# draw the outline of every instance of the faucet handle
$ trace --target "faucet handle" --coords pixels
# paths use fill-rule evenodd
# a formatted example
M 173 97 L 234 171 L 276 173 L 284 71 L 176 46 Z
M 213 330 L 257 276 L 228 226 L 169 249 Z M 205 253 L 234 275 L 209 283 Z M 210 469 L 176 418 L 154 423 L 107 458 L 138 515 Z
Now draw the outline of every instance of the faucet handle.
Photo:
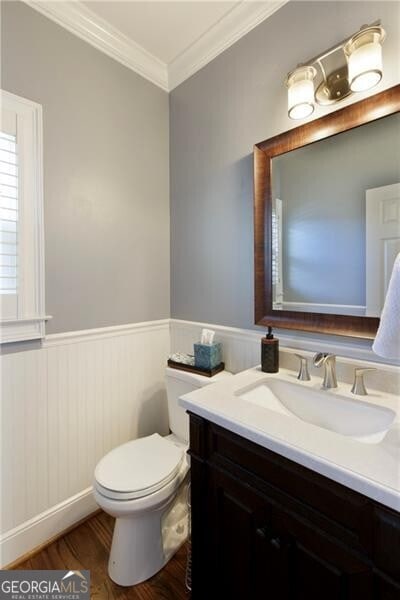
M 299 354 L 295 353 L 295 355 L 300 361 L 300 366 L 299 371 L 297 377 L 298 380 L 305 381 L 309 381 L 311 378 L 308 369 L 308 363 L 307 358 Z
M 323 364 L 325 368 L 323 383 L 322 384 L 322 388 L 325 389 L 337 388 L 336 367 L 336 356 L 333 354 L 320 352 L 314 355 L 313 362 L 314 366 L 321 367 Z
M 354 375 L 354 380 L 353 385 L 351 389 L 351 393 L 358 395 L 368 395 L 365 385 L 364 380 L 364 373 L 371 371 L 375 371 L 378 369 L 371 367 L 364 368 L 355 368 Z
M 335 362 L 337 357 L 333 354 L 325 352 L 319 352 L 314 355 L 313 359 L 313 363 L 316 367 L 320 367 L 323 364 L 328 360 Z

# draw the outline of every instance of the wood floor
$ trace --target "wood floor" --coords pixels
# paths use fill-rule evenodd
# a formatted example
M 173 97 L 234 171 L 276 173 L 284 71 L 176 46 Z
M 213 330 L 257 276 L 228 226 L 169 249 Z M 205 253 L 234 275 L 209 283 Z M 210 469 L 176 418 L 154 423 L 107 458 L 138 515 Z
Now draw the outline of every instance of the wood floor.
M 67 569 L 72 570 L 89 569 L 91 576 L 91 599 L 124 600 L 188 600 L 190 596 L 185 587 L 186 547 L 182 547 L 165 568 L 148 581 L 131 588 L 120 587 L 111 581 L 107 574 L 107 565 L 109 550 L 111 543 L 114 521 L 111 517 L 101 512 L 76 528 L 25 562 L 18 565 L 17 569 Z

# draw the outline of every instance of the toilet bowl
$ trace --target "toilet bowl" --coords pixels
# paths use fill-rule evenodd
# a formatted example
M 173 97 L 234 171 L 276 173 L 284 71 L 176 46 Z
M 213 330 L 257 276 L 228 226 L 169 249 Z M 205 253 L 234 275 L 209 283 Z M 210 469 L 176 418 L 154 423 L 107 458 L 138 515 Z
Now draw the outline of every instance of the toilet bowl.
M 147 579 L 160 570 L 187 537 L 187 513 L 186 502 L 187 476 L 189 468 L 185 444 L 178 441 L 174 436 L 162 437 L 155 433 L 154 435 L 129 442 L 117 448 L 104 457 L 96 467 L 94 493 L 96 501 L 101 508 L 116 519 L 108 567 L 111 579 L 120 585 L 127 586 L 133 585 Z M 162 464 L 159 466 L 155 465 L 158 458 Z
M 94 496 L 99 507 L 116 519 L 108 567 L 109 574 L 112 580 L 121 586 L 132 586 L 149 578 L 161 569 L 185 541 L 188 534 L 188 520 L 187 497 L 189 477 L 189 459 L 186 453 L 189 436 L 189 423 L 185 410 L 178 406 L 178 398 L 184 394 L 232 374 L 224 371 L 210 379 L 203 376 L 167 368 L 166 375 L 169 420 L 172 433 L 165 437 L 155 434 L 127 442 L 115 448 L 100 460 L 95 469 Z

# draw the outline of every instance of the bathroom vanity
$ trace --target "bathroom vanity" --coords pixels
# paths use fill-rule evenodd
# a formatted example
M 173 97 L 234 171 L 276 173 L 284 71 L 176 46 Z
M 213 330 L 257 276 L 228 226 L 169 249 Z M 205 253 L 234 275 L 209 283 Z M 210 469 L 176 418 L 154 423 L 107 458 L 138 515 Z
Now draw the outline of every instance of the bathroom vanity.
M 183 397 L 180 401 L 190 414 L 191 492 L 192 512 L 192 596 L 194 600 L 208 598 L 306 600 L 400 600 L 400 486 L 398 410 L 384 441 L 368 437 L 365 442 L 320 427 L 246 399 L 246 390 L 270 380 L 295 381 L 295 374 L 283 373 L 268 378 L 256 368 L 230 378 L 226 385 L 219 384 Z M 399 407 L 395 397 L 371 394 L 379 405 Z M 324 392 L 330 401 L 339 392 Z M 308 384 L 311 391 L 317 388 L 313 380 Z

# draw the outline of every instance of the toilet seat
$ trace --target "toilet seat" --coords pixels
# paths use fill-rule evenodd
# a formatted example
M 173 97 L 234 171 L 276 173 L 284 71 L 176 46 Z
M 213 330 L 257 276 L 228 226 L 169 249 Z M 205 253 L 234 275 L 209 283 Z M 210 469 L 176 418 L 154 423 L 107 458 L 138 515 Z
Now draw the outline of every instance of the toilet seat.
M 159 490 L 168 484 L 177 476 L 184 458 L 184 452 L 182 448 L 164 438 L 157 433 L 149 436 L 128 442 L 110 451 L 98 464 L 95 471 L 95 484 L 99 493 L 108 498 L 118 500 L 130 500 L 147 496 Z

